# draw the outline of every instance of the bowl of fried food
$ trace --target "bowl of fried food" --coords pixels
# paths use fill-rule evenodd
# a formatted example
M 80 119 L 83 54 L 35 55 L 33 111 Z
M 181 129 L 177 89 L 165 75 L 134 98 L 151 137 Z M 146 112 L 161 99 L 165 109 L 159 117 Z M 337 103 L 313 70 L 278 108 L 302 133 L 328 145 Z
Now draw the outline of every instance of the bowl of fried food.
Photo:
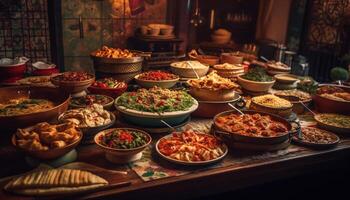
M 231 81 L 230 79 L 224 78 L 220 76 L 214 71 L 212 72 L 206 76 L 199 79 L 192 79 L 187 81 L 188 85 L 190 86 L 190 90 L 189 92 L 192 96 L 198 100 L 205 101 L 226 101 L 234 99 L 235 96 L 236 98 L 236 91 L 240 89 L 239 85 Z
M 62 156 L 66 154 L 72 150 L 78 145 L 82 138 L 82 132 L 78 129 L 76 125 L 72 123 L 65 123 L 56 125 L 50 124 L 46 122 L 42 122 L 30 127 L 22 129 L 17 129 L 17 131 L 12 137 L 12 143 L 18 150 L 22 151 L 28 155 L 32 157 L 37 158 L 43 160 L 49 160 L 57 158 Z
M 71 93 L 78 93 L 83 91 L 89 87 L 94 81 L 95 80 L 95 76 L 86 72 L 75 72 L 71 71 L 69 72 L 65 72 L 61 74 L 51 77 L 51 82 L 62 90 L 67 91 Z
M 116 118 L 114 114 L 104 109 L 102 105 L 98 104 L 93 104 L 85 108 L 81 108 L 69 110 L 60 115 L 58 119 L 60 122 L 65 123 L 70 122 L 75 124 L 84 134 L 83 138 L 82 143 L 89 144 L 93 143 L 93 138 L 95 134 L 102 130 L 106 129 L 112 126 L 115 122 Z

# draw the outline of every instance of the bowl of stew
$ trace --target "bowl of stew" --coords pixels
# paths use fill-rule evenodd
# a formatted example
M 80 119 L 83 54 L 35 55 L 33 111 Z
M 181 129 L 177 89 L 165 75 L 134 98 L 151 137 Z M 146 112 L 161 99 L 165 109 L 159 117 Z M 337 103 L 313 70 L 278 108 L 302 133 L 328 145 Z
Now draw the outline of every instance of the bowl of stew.
M 112 162 L 117 163 L 125 163 L 133 161 L 140 159 L 142 155 L 142 151 L 151 143 L 152 139 L 150 135 L 146 132 L 138 129 L 128 128 L 113 128 L 102 131 L 95 135 L 94 140 L 98 147 L 102 149 L 105 153 L 106 159 Z

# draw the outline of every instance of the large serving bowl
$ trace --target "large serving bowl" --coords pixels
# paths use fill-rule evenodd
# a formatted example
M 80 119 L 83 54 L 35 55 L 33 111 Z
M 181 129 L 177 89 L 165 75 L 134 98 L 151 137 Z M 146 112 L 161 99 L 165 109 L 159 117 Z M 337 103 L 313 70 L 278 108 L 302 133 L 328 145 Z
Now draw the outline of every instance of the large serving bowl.
M 91 74 L 89 74 L 90 78 L 86 80 L 82 81 L 65 81 L 59 80 L 59 77 L 63 75 L 61 74 L 60 74 L 52 77 L 51 78 L 51 82 L 62 90 L 72 93 L 78 93 L 83 91 L 89 87 L 94 81 L 95 79 L 95 75 Z
M 175 74 L 181 77 L 186 78 L 197 78 L 196 74 L 196 72 L 198 76 L 201 77 L 205 76 L 208 72 L 209 70 L 209 66 L 207 65 L 203 65 L 203 67 L 199 68 L 193 68 L 193 69 L 189 67 L 189 68 L 180 67 L 175 64 L 177 63 L 172 63 L 170 64 L 171 68 L 171 71 Z
M 194 104 L 188 109 L 184 111 L 165 112 L 161 113 L 146 112 L 129 109 L 123 106 L 118 106 L 118 101 L 120 97 L 118 97 L 115 101 L 115 105 L 116 109 L 120 112 L 124 120 L 133 124 L 137 126 L 152 127 L 162 127 L 166 126 L 160 121 L 163 120 L 167 123 L 172 126 L 175 126 L 182 123 L 188 118 L 191 113 L 195 111 L 198 107 L 198 103 L 197 101 L 193 99 L 194 100 Z
M 136 75 L 135 77 L 136 83 L 140 85 L 142 87 L 147 88 L 151 88 L 155 86 L 163 88 L 170 88 L 174 86 L 179 80 L 180 78 L 178 77 L 174 79 L 168 80 L 161 80 L 157 81 L 153 80 L 144 80 L 139 78 L 140 75 Z
M 88 91 L 93 94 L 98 94 L 108 96 L 113 98 L 117 98 L 118 97 L 127 90 L 128 85 L 126 83 L 124 87 L 114 88 L 102 88 L 94 86 L 90 86 L 88 87 Z
M 51 149 L 47 150 L 37 150 L 35 151 L 24 149 L 18 146 L 16 140 L 16 134 L 13 134 L 12 138 L 11 140 L 14 147 L 19 150 L 32 157 L 37 158 L 41 160 L 50 160 L 61 157 L 62 156 L 73 150 L 80 142 L 82 138 L 82 132 L 79 132 L 79 139 L 70 144 L 60 148 Z M 31 129 L 34 127 L 29 127 L 26 129 Z
M 34 113 L 11 116 L 0 116 L 0 126 L 4 129 L 9 129 L 25 127 L 41 122 L 48 121 L 55 119 L 62 113 L 66 111 L 68 107 L 70 99 L 70 95 L 57 89 L 58 88 L 41 87 L 17 86 L 15 87 L 10 87 L 0 88 L 0 103 L 5 103 L 12 99 L 27 98 L 46 99 L 54 103 L 54 107 L 43 111 Z
M 106 154 L 106 157 L 109 161 L 119 163 L 123 163 L 133 161 L 138 159 L 142 156 L 141 152 L 151 143 L 152 139 L 150 135 L 146 132 L 138 129 L 128 128 L 111 128 L 113 129 L 109 129 L 102 131 L 95 135 L 94 140 L 98 147 L 102 149 Z M 125 130 L 136 131 L 145 135 L 148 139 L 147 143 L 141 146 L 135 148 L 129 149 L 118 149 L 109 147 L 102 144 L 101 145 L 100 137 L 104 135 L 113 130 Z
M 315 107 L 318 112 L 325 113 L 332 113 L 347 114 L 347 116 L 350 112 L 350 102 L 348 101 L 340 101 L 332 99 L 327 98 L 317 94 L 312 97 L 315 103 Z M 327 86 L 327 85 L 331 86 L 335 86 L 340 88 L 347 92 L 350 92 L 350 87 L 346 86 L 342 86 L 327 84 L 323 84 L 319 86 Z
M 218 117 L 224 116 L 228 115 L 232 113 L 237 113 L 237 111 L 233 110 L 229 111 L 228 111 L 220 113 L 214 117 L 214 124 L 215 134 L 228 143 L 226 144 L 234 143 L 238 142 L 239 143 L 265 144 L 280 144 L 285 142 L 286 141 L 290 140 L 291 136 L 298 133 L 300 131 L 300 127 L 297 128 L 297 130 L 293 131 L 291 123 L 295 123 L 296 122 L 289 122 L 285 119 L 276 115 L 269 113 L 258 111 L 253 111 L 251 110 L 241 111 L 245 114 L 255 114 L 257 113 L 263 115 L 268 115 L 275 121 L 281 122 L 283 124 L 287 127 L 288 130 L 289 131 L 281 135 L 274 137 L 252 137 L 243 135 L 233 132 L 229 132 L 224 129 L 220 128 L 220 126 L 218 126 L 216 122 Z
M 254 92 L 266 92 L 270 89 L 271 89 L 275 82 L 276 82 L 275 78 L 273 81 L 263 82 L 253 81 L 242 78 L 241 75 L 237 77 L 238 82 L 242 87 L 243 88 L 249 91 Z

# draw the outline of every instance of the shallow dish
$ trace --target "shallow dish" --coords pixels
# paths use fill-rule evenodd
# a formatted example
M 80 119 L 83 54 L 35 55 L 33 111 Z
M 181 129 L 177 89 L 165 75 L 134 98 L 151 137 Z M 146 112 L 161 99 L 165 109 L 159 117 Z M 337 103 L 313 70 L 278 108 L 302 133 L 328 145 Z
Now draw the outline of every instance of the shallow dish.
M 330 135 L 333 139 L 334 137 L 334 141 L 329 143 L 321 143 L 311 142 L 304 140 L 297 136 L 293 136 L 292 138 L 293 142 L 294 142 L 301 145 L 313 148 L 330 148 L 335 146 L 339 143 L 340 139 L 336 134 L 323 130 L 319 130 L 325 133 Z M 311 129 L 316 129 L 318 128 L 310 127 L 306 127 L 304 128 Z M 304 129 L 303 127 L 302 131 Z
M 326 130 L 330 131 L 331 132 L 343 134 L 350 134 L 350 128 L 342 127 L 329 124 L 326 123 L 322 121 L 321 116 L 324 114 L 316 114 L 314 117 L 314 118 L 317 122 L 317 126 L 318 126 L 323 129 Z
M 155 86 L 157 86 L 163 88 L 170 88 L 174 86 L 179 80 L 181 78 L 177 77 L 176 79 L 168 80 L 161 80 L 157 81 L 153 80 L 145 80 L 139 79 L 139 77 L 141 74 L 135 76 L 135 79 L 137 83 L 138 84 L 142 87 L 147 88 L 151 88 Z
M 109 103 L 101 104 L 105 110 L 111 110 L 113 106 L 114 100 L 112 97 L 107 96 L 103 95 L 98 95 L 90 94 L 84 97 L 72 98 L 70 102 L 69 106 L 74 109 L 79 108 L 84 108 L 88 106 L 87 104 L 83 105 L 84 104 L 77 104 L 71 101 L 75 100 L 84 99 L 89 96 L 93 96 L 97 97 L 99 96 L 103 98 L 105 98 L 109 101 L 107 102 Z
M 299 80 L 297 76 L 296 75 L 288 74 L 277 74 L 274 76 L 277 82 L 288 84 L 292 84 L 298 81 Z
M 83 132 L 79 132 L 80 136 L 79 139 L 72 143 L 61 148 L 60 148 L 45 150 L 32 151 L 21 148 L 17 146 L 16 137 L 16 136 L 14 133 L 11 140 L 12 141 L 12 145 L 17 149 L 23 152 L 31 157 L 37 158 L 41 160 L 50 160 L 55 159 L 59 157 L 63 156 L 74 149 L 81 141 L 83 136 Z M 30 128 L 32 127 L 27 127 Z
M 51 101 L 54 103 L 54 107 L 43 111 L 27 114 L 18 115 L 10 116 L 0 116 L 0 126 L 4 129 L 13 129 L 18 128 L 27 127 L 40 122 L 53 120 L 57 118 L 60 114 L 66 111 L 68 107 L 70 99 L 70 95 L 57 89 L 58 88 L 42 87 L 16 86 L 14 87 L 10 87 L 0 88 L 0 103 L 5 103 L 13 99 L 23 98 L 46 99 Z
M 275 78 L 273 81 L 263 82 L 253 81 L 242 78 L 241 75 L 237 77 L 237 80 L 238 82 L 242 87 L 243 88 L 249 91 L 256 92 L 266 92 L 270 89 L 271 89 L 275 82 L 276 82 Z
M 227 89 L 213 90 L 202 88 L 197 88 L 191 87 L 189 91 L 189 94 L 198 100 L 205 101 L 228 101 L 234 99 L 236 95 L 236 93 L 234 89 Z
M 78 127 L 82 132 L 83 133 L 82 144 L 91 144 L 93 143 L 93 139 L 96 134 L 101 131 L 110 127 L 114 125 L 116 120 L 116 116 L 111 112 L 109 112 L 111 121 L 110 123 L 99 126 L 93 127 Z M 61 121 L 60 119 L 63 114 L 65 113 L 62 113 L 58 118 L 59 121 Z
M 152 139 L 150 135 L 146 132 L 138 129 L 128 128 L 111 128 L 113 129 L 108 129 L 100 132 L 95 135 L 94 140 L 94 141 L 98 147 L 102 149 L 105 153 L 106 159 L 114 163 L 126 163 L 140 159 L 142 155 L 142 151 L 151 143 Z M 148 138 L 148 139 L 147 143 L 141 146 L 135 148 L 127 149 L 118 149 L 109 147 L 101 144 L 100 137 L 114 130 L 125 130 L 134 131 L 142 134 Z
M 168 135 L 167 135 L 158 140 L 155 146 L 158 154 L 159 155 L 163 158 L 169 161 L 177 164 L 193 166 L 202 165 L 207 165 L 219 162 L 220 161 L 227 155 L 228 151 L 228 147 L 224 144 L 221 145 L 221 149 L 222 149 L 224 153 L 219 157 L 211 160 L 205 161 L 184 161 L 175 159 L 165 155 L 161 153 L 158 146 L 159 146 L 159 142 L 163 139 L 165 139 L 173 136 L 170 134 Z M 208 136 L 215 137 L 211 135 L 210 135 Z

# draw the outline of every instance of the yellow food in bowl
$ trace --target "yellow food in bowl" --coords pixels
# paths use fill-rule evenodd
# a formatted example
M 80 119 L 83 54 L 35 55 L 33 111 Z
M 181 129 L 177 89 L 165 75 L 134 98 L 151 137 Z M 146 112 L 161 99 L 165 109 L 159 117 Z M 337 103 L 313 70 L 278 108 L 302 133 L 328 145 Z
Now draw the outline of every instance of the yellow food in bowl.
M 287 108 L 292 107 L 292 103 L 291 103 L 287 100 L 281 98 L 274 95 L 269 94 L 267 95 L 258 96 L 253 98 L 252 97 L 252 102 L 253 102 L 259 105 L 272 108 Z

